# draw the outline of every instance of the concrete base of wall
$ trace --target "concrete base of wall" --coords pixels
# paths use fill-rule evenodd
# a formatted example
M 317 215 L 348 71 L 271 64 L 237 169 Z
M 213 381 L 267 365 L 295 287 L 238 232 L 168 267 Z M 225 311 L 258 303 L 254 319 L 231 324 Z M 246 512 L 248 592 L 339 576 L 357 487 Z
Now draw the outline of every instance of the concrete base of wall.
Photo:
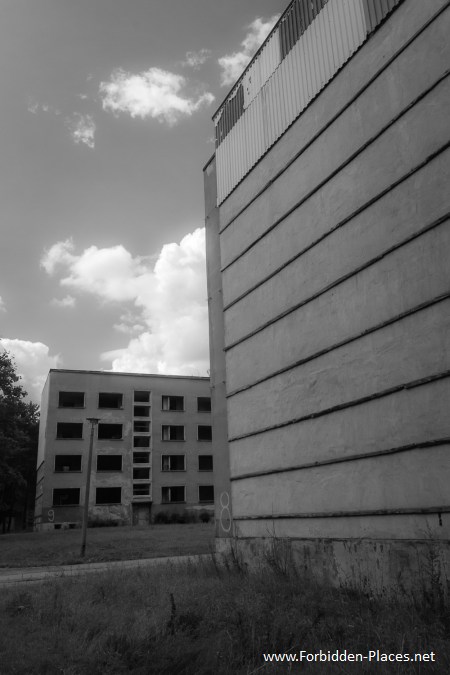
M 309 579 L 322 584 L 359 590 L 374 596 L 403 595 L 407 597 L 434 594 L 448 596 L 450 592 L 450 541 L 426 540 L 289 539 L 275 537 L 242 539 L 237 538 L 216 538 L 216 553 L 220 556 L 226 556 L 237 564 L 255 570 L 268 566 L 282 572 L 294 570 L 304 579 Z

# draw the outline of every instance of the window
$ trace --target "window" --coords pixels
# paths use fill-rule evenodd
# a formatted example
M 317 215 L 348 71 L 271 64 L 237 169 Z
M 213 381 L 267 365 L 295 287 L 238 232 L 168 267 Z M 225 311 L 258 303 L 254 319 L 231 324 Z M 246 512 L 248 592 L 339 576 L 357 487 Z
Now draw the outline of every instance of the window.
M 199 425 L 198 428 L 198 440 L 201 441 L 211 441 L 212 439 L 212 428 L 211 426 L 203 425 Z
M 150 478 L 150 468 L 144 468 L 138 467 L 140 468 L 133 468 L 133 480 L 149 480 Z
M 184 396 L 162 396 L 162 411 L 184 411 Z
M 150 453 L 148 452 L 134 452 L 133 455 L 133 463 L 136 464 L 141 463 L 146 464 L 150 463 Z
M 200 412 L 211 412 L 211 398 L 209 397 L 198 397 L 197 400 L 197 411 Z
M 104 488 L 96 488 L 96 505 L 105 504 L 121 504 L 121 487 L 106 487 Z
M 214 503 L 214 485 L 203 485 L 199 487 L 199 503 Z
M 79 505 L 80 501 L 80 488 L 66 488 L 62 489 L 53 489 L 53 506 L 62 506 Z
M 74 471 L 78 472 L 81 471 L 81 455 L 55 455 L 55 472 L 67 472 Z
M 186 471 L 185 460 L 185 455 L 179 455 L 162 455 L 161 471 Z
M 185 502 L 185 486 L 173 486 L 169 487 L 161 487 L 162 493 L 162 503 L 180 503 Z
M 134 484 L 133 487 L 133 496 L 146 496 L 150 495 L 150 483 L 144 484 L 138 483 L 140 484 Z
M 198 470 L 201 471 L 213 471 L 213 456 L 211 455 L 199 455 L 198 460 Z
M 82 439 L 83 425 L 82 423 L 63 423 L 59 422 L 61 423 L 57 423 L 57 439 Z
M 133 447 L 148 448 L 150 445 L 150 437 L 148 436 L 134 436 L 133 441 Z
M 106 471 L 122 471 L 122 455 L 97 455 L 97 472 Z
M 59 407 L 68 408 L 83 408 L 85 404 L 84 403 L 84 392 L 59 392 Z
M 135 391 L 134 394 L 134 400 L 135 402 L 144 403 L 149 403 L 150 399 L 150 392 L 148 391 Z
M 134 421 L 133 426 L 133 431 L 136 432 L 145 433 L 149 433 L 150 429 L 150 422 L 148 421 Z
M 99 393 L 98 408 L 106 408 L 121 409 L 123 406 L 123 394 L 117 393 Z
M 118 440 L 122 439 L 122 424 L 99 423 L 98 428 L 98 440 Z
M 134 408 L 133 413 L 135 417 L 149 417 L 150 413 L 150 407 L 148 406 L 136 406 L 135 404 Z
M 185 441 L 184 430 L 184 426 L 180 425 L 162 425 L 162 441 Z

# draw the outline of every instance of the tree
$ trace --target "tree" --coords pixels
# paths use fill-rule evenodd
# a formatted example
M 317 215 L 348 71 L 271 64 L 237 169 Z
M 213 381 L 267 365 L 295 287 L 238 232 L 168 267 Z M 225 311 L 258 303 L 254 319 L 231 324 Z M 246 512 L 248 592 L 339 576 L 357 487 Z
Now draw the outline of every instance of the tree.
M 34 495 L 36 463 L 38 440 L 39 416 L 37 404 L 25 401 L 27 394 L 19 382 L 20 377 L 16 372 L 16 368 L 13 358 L 8 352 L 4 351 L 0 356 L 0 521 L 3 532 L 10 531 L 13 516 L 21 515 L 25 526 L 27 511 Z

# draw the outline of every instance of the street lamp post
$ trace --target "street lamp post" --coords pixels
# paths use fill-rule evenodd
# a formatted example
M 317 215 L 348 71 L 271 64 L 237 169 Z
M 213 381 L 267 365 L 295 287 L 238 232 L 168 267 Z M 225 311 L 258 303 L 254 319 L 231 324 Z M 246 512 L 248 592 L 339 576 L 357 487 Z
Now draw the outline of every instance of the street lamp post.
M 82 539 L 80 556 L 84 558 L 86 546 L 86 540 L 88 516 L 91 475 L 94 434 L 94 430 L 99 421 L 99 418 L 87 418 L 87 421 L 91 424 L 89 450 L 88 458 L 87 471 L 85 493 L 82 528 Z

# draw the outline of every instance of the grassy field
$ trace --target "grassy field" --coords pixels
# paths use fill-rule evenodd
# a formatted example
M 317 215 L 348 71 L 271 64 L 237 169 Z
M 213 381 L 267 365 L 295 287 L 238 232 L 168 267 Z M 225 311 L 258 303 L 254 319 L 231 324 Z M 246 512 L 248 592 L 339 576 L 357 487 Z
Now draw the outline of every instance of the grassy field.
M 295 572 L 286 574 L 270 569 L 248 574 L 232 566 L 219 568 L 212 557 L 205 562 L 177 567 L 167 564 L 157 569 L 126 570 L 59 580 L 2 590 L 0 597 L 0 670 L 3 675 L 173 675 L 246 675 L 295 672 L 322 674 L 334 673 L 421 674 L 450 672 L 450 613 L 441 601 L 423 601 L 420 605 L 404 600 L 389 603 L 371 600 L 354 592 L 326 589 L 303 582 Z M 391 663 L 336 663 L 272 664 L 264 662 L 263 653 L 286 652 L 297 653 L 302 649 L 313 652 L 341 649 L 363 654 L 378 649 L 387 653 L 436 652 L 436 662 L 417 664 Z
M 213 548 L 214 528 L 212 524 L 195 523 L 145 526 L 139 527 L 89 528 L 87 532 L 87 545 L 85 559 L 80 558 L 81 529 L 0 535 L 0 567 L 25 567 L 49 565 L 76 564 L 82 562 L 96 562 L 207 553 Z

